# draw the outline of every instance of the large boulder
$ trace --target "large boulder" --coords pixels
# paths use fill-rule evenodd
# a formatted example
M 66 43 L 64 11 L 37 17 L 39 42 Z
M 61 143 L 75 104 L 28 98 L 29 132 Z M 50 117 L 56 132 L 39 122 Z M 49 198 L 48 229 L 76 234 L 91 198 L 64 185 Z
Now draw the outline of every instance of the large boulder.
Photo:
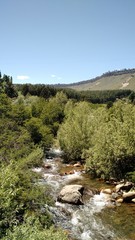
M 57 200 L 64 203 L 67 203 L 79 205 L 83 204 L 82 199 L 84 188 L 82 185 L 67 185 L 65 186 L 64 186 L 58 196 Z

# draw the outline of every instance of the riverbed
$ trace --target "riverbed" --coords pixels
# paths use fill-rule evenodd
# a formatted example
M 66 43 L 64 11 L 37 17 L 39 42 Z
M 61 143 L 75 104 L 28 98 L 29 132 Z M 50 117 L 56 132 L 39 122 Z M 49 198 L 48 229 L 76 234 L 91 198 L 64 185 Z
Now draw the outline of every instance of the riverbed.
M 47 158 L 45 158 L 44 163 L 45 167 L 33 169 L 37 173 L 41 174 L 41 179 L 42 183 L 50 186 L 52 198 L 55 200 L 55 207 L 48 207 L 52 215 L 53 219 L 56 226 L 61 227 L 68 232 L 70 239 L 79 240 L 135 240 L 135 204 L 128 204 L 122 203 L 121 206 L 117 206 L 110 202 L 106 199 L 106 195 L 102 193 L 97 193 L 103 188 L 108 188 L 108 186 L 103 182 L 95 179 L 91 179 L 89 175 L 85 173 L 82 166 L 78 167 L 74 167 L 63 163 L 60 155 L 60 151 L 52 149 L 49 154 Z M 76 206 L 71 204 L 61 203 L 57 201 L 57 197 L 59 193 L 63 186 L 68 184 L 80 184 L 84 186 L 88 189 L 92 189 L 96 191 L 93 197 L 88 197 L 85 202 L 85 204 L 80 206 Z

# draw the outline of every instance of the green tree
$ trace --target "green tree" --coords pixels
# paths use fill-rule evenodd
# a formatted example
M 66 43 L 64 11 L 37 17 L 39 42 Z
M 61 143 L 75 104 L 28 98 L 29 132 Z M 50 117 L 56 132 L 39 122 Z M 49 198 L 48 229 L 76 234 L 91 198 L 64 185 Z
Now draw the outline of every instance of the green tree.
M 53 135 L 56 136 L 59 126 L 63 120 L 64 116 L 64 107 L 67 100 L 66 95 L 62 93 L 58 93 L 56 96 L 56 97 L 50 99 L 44 106 L 43 110 L 41 114 L 41 118 L 44 124 L 48 126 L 51 130 Z
M 120 101 L 119 101 L 113 105 L 114 106 L 107 110 L 98 109 L 97 113 L 97 117 L 99 122 L 97 125 L 96 130 L 93 135 L 92 141 L 94 146 L 88 149 L 87 154 L 86 166 L 91 172 L 95 172 L 98 176 L 115 177 L 120 179 L 124 177 L 127 172 L 132 171 L 135 167 L 135 109 L 134 105 L 130 104 Z M 99 114 L 99 111 L 102 111 L 102 113 Z
M 64 122 L 61 126 L 58 132 L 58 139 L 61 147 L 65 154 L 65 156 L 69 161 L 72 160 L 76 160 L 81 159 L 84 149 L 88 149 L 91 145 L 91 138 L 93 130 L 92 122 L 93 118 L 93 110 L 91 109 L 89 104 L 85 102 L 83 102 L 76 104 L 72 109 L 72 103 L 68 102 L 66 108 L 65 106 L 66 118 Z
M 1 74 L 0 72 L 0 93 L 4 93 L 9 97 L 11 98 L 16 97 L 18 96 L 17 92 L 14 87 L 12 81 L 12 77 L 8 76 L 4 74 L 2 78 Z
M 16 102 L 14 102 L 16 103 L 12 105 L 12 109 L 11 116 L 14 121 L 16 121 L 17 124 L 23 126 L 26 120 L 30 119 L 31 117 L 31 108 L 25 104 L 24 100 L 22 99 L 24 98 L 19 97 L 21 98 L 18 98 Z
M 50 129 L 45 125 L 43 123 L 41 119 L 32 117 L 30 120 L 26 121 L 26 127 L 30 134 L 32 139 L 33 140 L 35 144 L 41 144 L 44 148 L 48 148 L 51 145 L 52 141 L 52 135 Z
M 9 116 L 12 106 L 11 105 L 11 100 L 6 96 L 8 95 L 4 94 L 0 93 L 0 117 L 3 118 L 7 116 Z

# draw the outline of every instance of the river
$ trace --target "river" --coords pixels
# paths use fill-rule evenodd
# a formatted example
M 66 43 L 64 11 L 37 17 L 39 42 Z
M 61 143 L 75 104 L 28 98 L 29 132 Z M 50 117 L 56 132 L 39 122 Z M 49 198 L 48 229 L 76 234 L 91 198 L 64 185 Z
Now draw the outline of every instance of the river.
M 50 150 L 48 158 L 44 159 L 45 168 L 38 168 L 32 169 L 36 172 L 40 173 L 42 177 L 41 182 L 50 186 L 51 188 L 51 194 L 55 202 L 55 207 L 48 207 L 52 215 L 55 225 L 64 229 L 69 233 L 70 239 L 75 240 L 135 240 L 135 204 L 124 204 L 123 202 L 121 206 L 116 206 L 108 202 L 106 195 L 102 193 L 98 194 L 94 194 L 94 196 L 90 198 L 86 199 L 85 204 L 79 206 L 57 202 L 57 197 L 62 187 L 68 184 L 80 184 L 88 188 L 99 189 L 103 187 L 108 188 L 108 186 L 102 182 L 95 180 L 90 179 L 89 175 L 83 172 L 81 168 L 77 169 L 62 163 L 59 150 Z M 72 174 L 68 174 L 64 175 L 63 173 L 72 171 Z

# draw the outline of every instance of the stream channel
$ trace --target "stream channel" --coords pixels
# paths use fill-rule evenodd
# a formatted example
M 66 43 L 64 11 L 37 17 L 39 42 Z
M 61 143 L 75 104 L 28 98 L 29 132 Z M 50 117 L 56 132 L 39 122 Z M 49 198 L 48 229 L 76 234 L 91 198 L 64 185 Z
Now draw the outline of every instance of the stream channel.
M 66 164 L 62 163 L 62 160 L 60 156 L 60 151 L 55 149 L 49 150 L 49 154 L 46 159 L 45 157 L 44 164 L 49 166 L 49 168 L 36 168 L 32 170 L 40 174 L 41 174 L 41 183 L 49 185 L 51 188 L 51 194 L 55 202 L 55 207 L 48 207 L 52 215 L 55 225 L 64 229 L 69 233 L 69 239 L 76 240 L 135 240 L 135 204 L 124 204 L 123 202 L 121 206 L 116 206 L 106 200 L 106 195 L 102 193 L 98 194 L 94 194 L 94 196 L 87 199 L 86 200 L 84 205 L 77 206 L 75 205 L 65 203 L 61 203 L 57 201 L 57 197 L 62 188 L 66 185 L 71 184 L 80 184 L 89 189 L 95 189 L 108 188 L 107 184 L 96 180 L 91 179 L 81 168 L 74 168 Z M 68 174 L 64 175 L 63 173 L 72 171 L 72 174 Z

